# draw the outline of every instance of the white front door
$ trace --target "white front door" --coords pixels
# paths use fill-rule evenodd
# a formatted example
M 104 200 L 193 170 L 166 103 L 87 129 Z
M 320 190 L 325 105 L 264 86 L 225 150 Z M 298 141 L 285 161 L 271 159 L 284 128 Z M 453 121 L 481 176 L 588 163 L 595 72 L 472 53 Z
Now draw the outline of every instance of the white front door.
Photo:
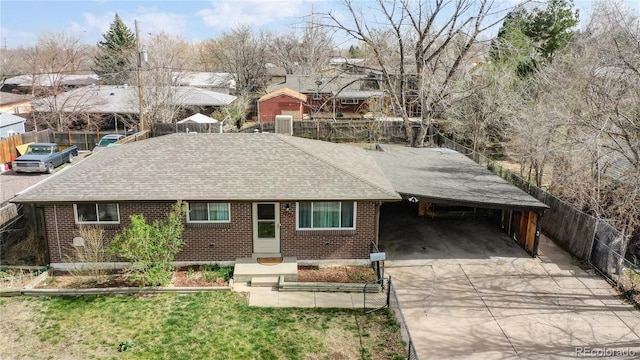
M 255 256 L 257 254 L 266 256 L 270 255 L 279 256 L 280 250 L 280 229 L 279 214 L 280 212 L 279 203 L 253 203 L 253 250 Z

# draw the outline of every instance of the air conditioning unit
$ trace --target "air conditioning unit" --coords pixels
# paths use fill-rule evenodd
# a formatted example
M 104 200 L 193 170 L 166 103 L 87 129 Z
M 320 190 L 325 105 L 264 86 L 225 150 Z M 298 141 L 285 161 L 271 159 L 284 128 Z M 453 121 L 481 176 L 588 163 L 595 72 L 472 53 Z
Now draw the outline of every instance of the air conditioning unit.
M 293 115 L 276 115 L 275 120 L 275 133 L 279 134 L 292 135 L 293 133 Z

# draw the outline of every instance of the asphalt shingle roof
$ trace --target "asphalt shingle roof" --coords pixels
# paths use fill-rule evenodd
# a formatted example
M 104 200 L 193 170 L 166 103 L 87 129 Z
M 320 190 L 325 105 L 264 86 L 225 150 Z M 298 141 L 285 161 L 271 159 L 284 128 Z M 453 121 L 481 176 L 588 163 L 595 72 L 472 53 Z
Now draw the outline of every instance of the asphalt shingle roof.
M 18 116 L 3 112 L 0 112 L 0 127 L 3 127 L 11 125 L 18 123 L 24 123 L 25 119 L 19 116 Z
M 25 102 L 31 99 L 31 97 L 29 96 L 10 93 L 4 92 L 0 92 L 0 105 L 10 104 L 14 103 Z
M 234 75 L 230 73 L 200 72 L 177 71 L 173 72 L 174 79 L 176 79 L 179 85 L 183 86 L 206 87 L 216 87 L 235 88 L 235 84 Z
M 334 94 L 348 92 L 352 94 L 364 91 L 368 91 L 379 96 L 383 93 L 377 89 L 371 89 L 366 87 L 374 80 L 364 75 L 352 75 L 324 76 L 298 75 L 287 75 L 285 82 L 272 85 L 267 88 L 268 93 L 285 88 L 291 89 L 303 94 L 317 93 L 328 94 L 326 93 Z
M 369 152 L 371 156 L 381 168 L 398 192 L 406 196 L 416 196 L 435 203 L 443 203 L 483 208 L 525 210 L 543 211 L 549 207 L 465 156 L 453 150 L 438 148 L 412 148 L 403 146 L 381 145 L 382 151 Z
M 134 201 L 141 200 L 222 200 L 226 201 L 311 200 L 400 200 L 399 196 L 380 169 L 364 150 L 353 146 L 299 138 L 277 134 L 250 134 L 238 133 L 212 134 L 178 133 L 114 147 L 94 154 L 53 176 L 41 184 L 18 195 L 13 201 L 24 202 Z
M 266 101 L 267 100 L 276 97 L 280 95 L 286 95 L 293 98 L 300 100 L 302 102 L 306 102 L 307 98 L 307 96 L 298 92 L 297 91 L 286 88 L 283 88 L 276 90 L 267 94 L 266 94 L 259 98 L 258 102 Z
M 76 89 L 57 95 L 57 104 L 64 104 L 62 111 L 69 112 L 104 113 L 130 113 L 135 114 L 139 112 L 137 87 L 127 86 L 109 86 L 95 86 Z M 227 106 L 237 98 L 234 96 L 189 86 L 172 87 L 177 105 L 186 106 Z M 44 112 L 50 111 L 47 105 L 53 101 L 49 100 L 41 100 L 34 103 L 35 110 Z M 145 91 L 152 92 L 154 88 L 148 87 Z
M 6 79 L 4 83 L 8 85 L 16 85 L 22 87 L 29 87 L 34 85 L 38 86 L 49 87 L 55 84 L 70 86 L 82 86 L 99 83 L 99 78 L 97 74 L 76 75 L 57 73 L 50 73 L 48 74 L 41 74 L 35 75 L 35 79 L 30 75 L 21 75 Z

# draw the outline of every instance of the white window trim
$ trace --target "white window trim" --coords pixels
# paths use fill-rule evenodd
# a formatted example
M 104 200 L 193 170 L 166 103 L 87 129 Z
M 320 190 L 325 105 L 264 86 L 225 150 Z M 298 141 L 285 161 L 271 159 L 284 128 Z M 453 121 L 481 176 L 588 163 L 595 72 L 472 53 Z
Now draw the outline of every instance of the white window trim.
M 359 100 L 357 99 L 341 99 L 341 104 L 346 105 L 354 105 L 359 103 Z
M 313 227 L 307 228 L 299 228 L 299 211 L 300 205 L 299 207 L 300 202 L 296 202 L 296 212 L 295 216 L 296 222 L 296 230 L 305 231 L 325 231 L 348 230 L 355 230 L 357 225 L 356 223 L 357 217 L 357 201 L 347 201 L 353 203 L 353 227 L 346 227 L 324 228 L 317 228 Z M 340 210 L 342 201 L 303 201 L 306 202 L 311 202 L 312 204 L 316 202 L 335 202 L 340 203 Z M 313 207 L 312 209 L 312 215 L 313 213 Z
M 312 97 L 313 100 L 322 100 L 323 96 L 322 95 L 318 93 L 314 93 Z
M 187 205 L 187 223 L 229 223 L 231 222 L 231 218 L 230 203 L 226 202 L 228 203 L 222 203 L 227 205 L 227 210 L 229 215 L 229 219 L 227 220 L 191 220 L 190 217 L 190 213 L 189 202 Z M 191 202 L 194 203 L 206 203 L 207 205 L 207 214 L 209 214 L 209 204 L 214 203 L 215 203 L 219 204 L 223 202 Z
M 120 224 L 120 219 L 119 204 L 115 203 L 117 211 L 117 221 L 80 221 L 78 216 L 77 205 L 79 204 L 73 204 L 74 208 L 74 212 L 75 222 L 77 224 Z M 98 204 L 115 204 L 113 203 L 91 203 L 95 206 L 96 214 L 97 216 L 98 214 L 98 207 L 97 209 Z

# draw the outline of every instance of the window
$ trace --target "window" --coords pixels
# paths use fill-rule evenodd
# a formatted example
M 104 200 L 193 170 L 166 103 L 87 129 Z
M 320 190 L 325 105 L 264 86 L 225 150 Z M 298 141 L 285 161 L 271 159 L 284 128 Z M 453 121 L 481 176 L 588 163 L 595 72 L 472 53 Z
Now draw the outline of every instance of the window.
M 314 93 L 312 99 L 315 100 L 322 100 L 322 95 L 318 93 Z
M 188 222 L 194 222 L 201 223 L 210 222 L 215 223 L 230 222 L 230 203 L 189 203 Z
M 74 204 L 75 219 L 76 223 L 97 224 L 120 224 L 119 213 L 119 206 L 115 203 L 85 203 L 83 204 Z
M 342 99 L 341 102 L 341 104 L 346 104 L 344 105 L 351 104 L 358 104 L 358 100 L 356 99 Z
M 297 205 L 297 225 L 298 229 L 355 229 L 355 202 L 299 202 Z

